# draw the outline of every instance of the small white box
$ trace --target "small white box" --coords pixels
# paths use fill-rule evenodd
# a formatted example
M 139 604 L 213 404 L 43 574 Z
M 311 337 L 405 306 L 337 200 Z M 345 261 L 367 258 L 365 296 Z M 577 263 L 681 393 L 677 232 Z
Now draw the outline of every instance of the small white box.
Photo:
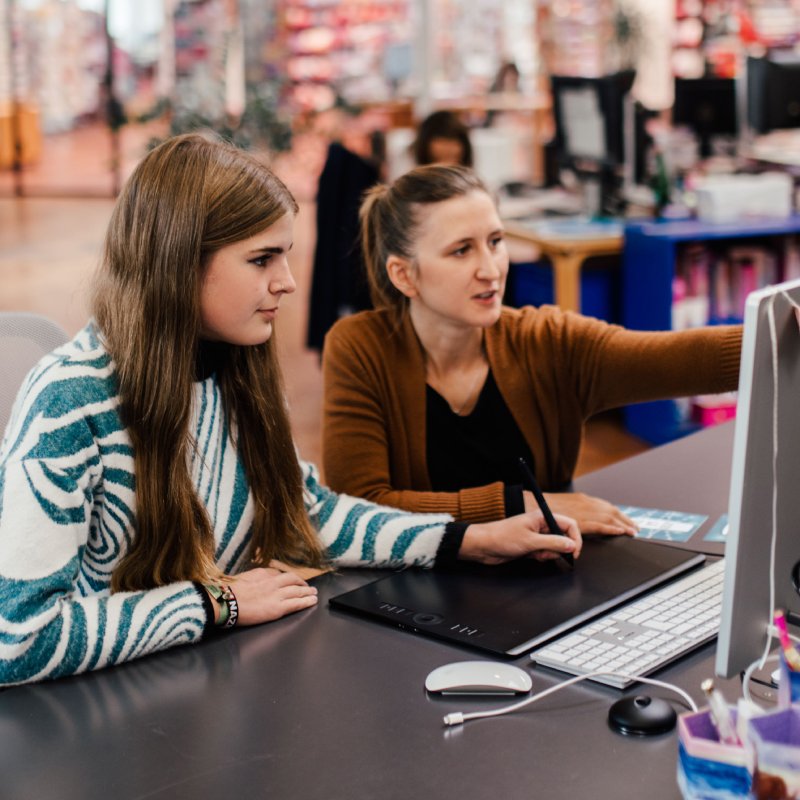
M 762 217 L 785 218 L 792 214 L 793 181 L 789 174 L 778 172 L 768 172 L 754 175 L 722 175 L 708 176 L 699 180 L 696 187 L 698 203 L 698 217 L 706 221 L 717 222 L 731 221 L 744 217 Z

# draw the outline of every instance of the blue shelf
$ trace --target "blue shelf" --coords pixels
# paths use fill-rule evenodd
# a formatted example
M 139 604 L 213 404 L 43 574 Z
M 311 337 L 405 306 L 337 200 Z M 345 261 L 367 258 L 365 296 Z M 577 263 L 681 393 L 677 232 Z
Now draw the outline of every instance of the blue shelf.
M 800 233 L 800 214 L 784 219 L 748 219 L 726 223 L 711 223 L 694 220 L 637 222 L 626 225 L 623 258 L 622 322 L 627 328 L 641 330 L 670 330 L 672 323 L 672 287 L 679 248 L 688 243 L 779 237 Z M 654 444 L 663 444 L 694 431 L 698 427 L 681 419 L 674 401 L 656 401 L 626 407 L 624 414 L 626 426 L 630 432 Z
M 621 323 L 621 275 L 617 263 L 614 267 L 602 266 L 594 266 L 590 264 L 581 271 L 581 314 L 616 323 Z M 509 276 L 509 301 L 513 306 L 520 307 L 526 305 L 540 306 L 554 303 L 554 279 L 552 266 L 548 260 L 537 262 L 516 262 L 511 265 Z

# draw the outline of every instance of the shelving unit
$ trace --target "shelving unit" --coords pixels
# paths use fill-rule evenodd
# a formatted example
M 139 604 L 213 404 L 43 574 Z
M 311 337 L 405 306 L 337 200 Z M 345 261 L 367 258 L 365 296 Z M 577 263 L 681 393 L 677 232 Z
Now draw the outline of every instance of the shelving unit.
M 519 71 L 520 81 L 519 90 L 530 95 L 535 91 L 535 81 L 539 68 L 539 54 L 535 6 L 528 0 L 506 0 L 502 4 L 492 0 L 438 0 L 428 4 L 430 39 L 430 66 L 428 79 L 432 96 L 435 101 L 474 96 L 485 96 L 490 90 L 501 62 L 511 60 Z
M 279 6 L 281 23 L 278 33 L 285 51 L 285 67 L 290 83 L 288 98 L 291 107 L 298 111 L 319 110 L 333 106 L 336 91 L 352 104 L 391 96 L 385 60 L 392 57 L 403 58 L 408 53 L 412 36 L 410 0 L 281 0 Z
M 678 77 L 689 78 L 703 77 L 709 68 L 713 73 L 722 77 L 734 77 L 740 43 L 738 35 L 733 25 L 735 14 L 734 0 L 677 0 L 675 10 L 675 23 L 672 60 L 673 73 Z
M 673 45 L 673 71 L 676 76 L 687 78 L 698 78 L 710 73 L 722 77 L 737 77 L 739 65 L 748 48 L 754 45 L 763 48 L 785 48 L 795 46 L 800 38 L 800 4 L 795 0 L 675 0 L 675 29 Z
M 535 12 L 529 0 L 508 0 L 499 7 L 495 0 L 438 0 L 423 7 L 414 0 L 276 0 L 276 35 L 281 51 L 277 57 L 290 81 L 288 99 L 296 111 L 323 110 L 332 104 L 337 94 L 351 104 L 362 107 L 398 101 L 429 94 L 431 102 L 486 94 L 503 59 L 513 59 L 521 74 L 523 91 L 532 93 L 539 63 L 535 26 Z
M 613 19 L 614 3 L 610 0 L 567 0 L 563 3 L 554 4 L 548 0 L 537 0 L 537 24 L 541 45 L 543 62 L 548 73 L 560 75 L 602 75 L 615 70 L 616 65 L 609 65 L 609 44 L 613 38 Z
M 673 326 L 673 289 L 681 254 L 686 247 L 704 244 L 722 251 L 728 246 L 751 244 L 769 245 L 781 254 L 778 275 L 779 280 L 786 277 L 786 255 L 793 236 L 800 233 L 800 214 L 786 219 L 766 220 L 750 220 L 716 224 L 697 221 L 649 222 L 626 226 L 623 253 L 623 325 L 628 328 L 642 330 L 671 330 Z M 661 444 L 695 431 L 699 426 L 681 413 L 681 405 L 674 401 L 658 401 L 629 406 L 625 410 L 625 424 L 630 432 L 654 444 Z
M 798 44 L 798 23 L 800 23 L 800 4 L 795 0 L 749 0 L 745 4 L 755 35 L 762 44 L 769 47 L 788 47 Z

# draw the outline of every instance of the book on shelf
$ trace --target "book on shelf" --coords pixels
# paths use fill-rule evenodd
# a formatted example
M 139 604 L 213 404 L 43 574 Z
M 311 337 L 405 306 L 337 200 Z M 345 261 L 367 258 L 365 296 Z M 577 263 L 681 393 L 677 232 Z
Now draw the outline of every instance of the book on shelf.
M 703 244 L 692 244 L 680 252 L 673 283 L 672 327 L 677 330 L 711 324 L 740 324 L 743 320 L 745 302 L 749 293 L 780 281 L 782 272 L 777 253 L 771 248 L 759 245 L 732 246 L 720 251 Z M 786 266 L 800 273 L 800 254 L 795 249 L 793 255 L 785 257 Z

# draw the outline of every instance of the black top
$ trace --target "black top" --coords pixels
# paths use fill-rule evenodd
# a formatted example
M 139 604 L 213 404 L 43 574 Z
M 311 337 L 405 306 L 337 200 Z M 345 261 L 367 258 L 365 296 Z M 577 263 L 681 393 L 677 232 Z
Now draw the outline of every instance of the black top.
M 445 399 L 430 386 L 426 386 L 426 413 L 427 417 L 426 450 L 429 477 L 432 491 L 457 491 L 461 489 L 477 487 L 500 481 L 518 498 L 513 509 L 509 508 L 509 491 L 506 492 L 507 515 L 521 511 L 521 477 L 517 461 L 522 456 L 535 472 L 535 465 L 531 451 L 501 394 L 490 369 L 475 407 L 469 415 L 461 416 L 453 412 Z

